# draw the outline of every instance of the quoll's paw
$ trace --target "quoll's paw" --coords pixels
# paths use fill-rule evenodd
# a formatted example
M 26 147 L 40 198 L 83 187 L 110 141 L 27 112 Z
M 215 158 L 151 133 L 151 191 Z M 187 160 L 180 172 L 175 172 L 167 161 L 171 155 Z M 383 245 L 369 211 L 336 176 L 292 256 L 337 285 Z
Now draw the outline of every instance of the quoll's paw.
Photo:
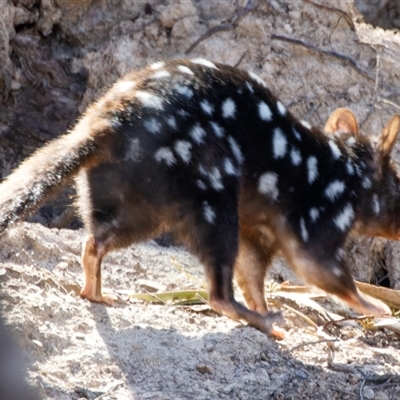
M 281 340 L 286 338 L 287 334 L 285 329 L 281 328 L 285 323 L 285 321 L 282 312 L 270 312 L 264 315 L 264 320 L 265 324 L 264 327 L 259 327 L 259 329 L 268 335 L 276 339 Z
M 113 306 L 120 302 L 120 298 L 116 295 L 110 294 L 106 294 L 108 295 L 102 295 L 101 302 L 109 306 Z
M 96 296 L 87 295 L 84 289 L 82 289 L 80 295 L 83 298 L 85 298 L 92 302 L 107 304 L 105 305 L 111 306 L 115 305 L 119 299 L 118 296 L 112 294 L 108 294 L 104 295 L 104 294 Z

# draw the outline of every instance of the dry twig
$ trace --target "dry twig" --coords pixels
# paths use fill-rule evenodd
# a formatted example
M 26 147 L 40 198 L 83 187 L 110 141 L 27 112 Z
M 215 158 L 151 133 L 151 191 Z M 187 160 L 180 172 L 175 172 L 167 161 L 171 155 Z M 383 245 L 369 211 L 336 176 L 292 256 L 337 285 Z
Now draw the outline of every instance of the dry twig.
M 336 342 L 339 340 L 337 339 L 320 339 L 322 340 L 306 342 L 298 345 L 288 350 L 291 352 L 299 349 L 300 348 L 311 345 L 313 345 L 326 342 Z
M 358 321 L 362 322 L 371 319 L 371 317 L 369 316 L 363 316 L 359 317 L 351 317 L 345 318 L 338 320 L 334 320 L 328 321 L 322 325 L 322 330 L 326 329 L 328 326 L 336 324 L 343 322 L 350 321 Z
M 235 28 L 240 20 L 251 11 L 255 9 L 258 6 L 259 2 L 258 0 L 248 0 L 246 6 L 239 11 L 236 16 L 231 23 L 227 23 L 221 24 L 212 28 L 206 32 L 191 45 L 185 52 L 186 55 L 190 54 L 193 50 L 196 47 L 203 41 L 210 37 L 214 34 L 218 32 L 231 30 Z
M 309 43 L 307 43 L 301 40 L 279 35 L 273 34 L 271 36 L 271 40 L 278 40 L 283 41 L 304 47 L 312 51 L 325 55 L 342 60 L 349 64 L 352 68 L 366 78 L 370 80 L 376 79 L 369 73 L 359 66 L 355 60 L 348 56 L 334 51 L 330 51 L 319 48 Z
M 366 382 L 366 379 L 364 379 L 360 386 L 359 395 L 360 393 L 360 399 L 362 400 L 364 399 L 363 394 L 363 389 Z
M 108 390 L 108 391 L 95 398 L 94 400 L 99 400 L 103 398 L 108 395 L 119 387 L 123 385 L 123 383 L 118 383 L 114 385 Z
M 305 2 L 310 4 L 318 8 L 323 9 L 334 12 L 338 14 L 345 19 L 348 24 L 354 33 L 355 29 L 354 23 L 350 15 L 348 14 L 344 11 L 340 9 L 325 5 L 313 2 L 314 1 L 308 0 L 304 0 Z

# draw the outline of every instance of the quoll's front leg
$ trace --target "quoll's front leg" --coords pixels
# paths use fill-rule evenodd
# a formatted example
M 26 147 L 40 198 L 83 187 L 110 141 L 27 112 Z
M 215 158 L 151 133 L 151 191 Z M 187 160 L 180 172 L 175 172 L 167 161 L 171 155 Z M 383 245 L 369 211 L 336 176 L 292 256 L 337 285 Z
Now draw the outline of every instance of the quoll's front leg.
M 227 192 L 225 197 L 221 193 L 218 199 L 214 198 L 214 203 L 207 205 L 211 208 L 194 207 L 200 211 L 195 219 L 188 223 L 185 230 L 186 241 L 191 251 L 198 256 L 204 266 L 209 283 L 209 303 L 212 309 L 235 320 L 241 320 L 269 335 L 282 339 L 286 332 L 274 324 L 281 325 L 284 321 L 281 313 L 271 313 L 265 314 L 266 308 L 265 302 L 257 300 L 259 312 L 250 310 L 235 300 L 232 281 L 233 277 L 233 271 L 237 254 L 238 244 L 238 217 L 236 212 L 235 195 Z M 250 281 L 247 285 L 250 291 L 254 282 Z M 258 289 L 259 295 L 263 296 L 262 289 Z M 212 210 L 212 219 L 210 212 Z
M 82 264 L 84 275 L 84 285 L 81 291 L 81 296 L 93 302 L 105 303 L 106 304 L 111 305 L 115 302 L 116 298 L 112 296 L 107 296 L 102 294 L 101 269 L 101 262 L 108 249 L 106 245 L 98 243 L 93 235 L 89 235 L 83 245 Z

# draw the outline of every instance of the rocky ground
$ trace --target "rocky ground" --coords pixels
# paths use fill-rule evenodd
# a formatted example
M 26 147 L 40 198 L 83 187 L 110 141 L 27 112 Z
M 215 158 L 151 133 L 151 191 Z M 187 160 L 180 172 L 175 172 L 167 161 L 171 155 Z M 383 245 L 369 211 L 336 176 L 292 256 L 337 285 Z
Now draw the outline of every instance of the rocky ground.
M 400 338 L 386 330 L 370 331 L 354 322 L 342 327 L 328 326 L 321 332 L 282 304 L 274 307 L 283 311 L 287 322 L 288 338 L 278 342 L 252 328 L 241 325 L 214 313 L 206 306 L 183 306 L 147 304 L 127 299 L 130 293 L 152 290 L 203 289 L 204 277 L 200 264 L 182 249 L 161 247 L 154 242 L 134 246 L 107 256 L 104 266 L 103 280 L 105 288 L 119 296 L 120 300 L 114 308 L 93 304 L 81 299 L 74 293 L 83 284 L 80 262 L 80 243 L 84 236 L 84 231 L 50 230 L 36 224 L 25 224 L 8 231 L 1 241 L 0 280 L 3 288 L 1 298 L 7 321 L 13 325 L 13 336 L 29 356 L 28 368 L 30 381 L 39 388 L 44 399 L 126 399 L 260 399 L 265 398 L 288 399 L 398 399 L 400 391 Z M 283 304 L 303 312 L 320 326 L 324 318 L 293 302 L 282 300 Z M 324 302 L 323 306 L 338 312 L 341 308 Z
M 148 304 L 127 299 L 129 293 L 156 290 L 203 289 L 204 276 L 200 265 L 181 248 L 161 247 L 154 242 L 134 246 L 108 256 L 104 264 L 103 285 L 120 297 L 118 304 L 112 307 L 88 303 L 76 295 L 82 282 L 79 247 L 84 235 L 83 230 L 53 229 L 26 223 L 9 230 L 1 239 L 0 265 L 1 305 L 13 336 L 25 353 L 29 379 L 44 399 L 293 399 L 400 399 L 400 342 L 398 336 L 386 329 L 370 330 L 367 325 L 352 321 L 341 327 L 331 324 L 317 331 L 327 320 L 314 310 L 297 301 L 281 300 L 272 304 L 283 311 L 287 320 L 288 339 L 277 342 L 255 330 L 213 313 L 206 305 L 184 306 Z M 0 169 L 3 176 L 43 142 L 65 131 L 90 102 L 127 71 L 163 58 L 200 56 L 254 71 L 264 78 L 292 113 L 321 127 L 328 116 L 336 107 L 350 107 L 358 117 L 362 131 L 368 134 L 380 133 L 387 120 L 400 109 L 400 37 L 396 30 L 382 30 L 377 19 L 372 21 L 376 27 L 364 23 L 352 1 L 283 1 L 204 1 L 186 0 L 122 1 L 0 0 Z M 349 254 L 356 276 L 365 281 L 400 288 L 400 276 L 398 263 L 399 245 L 384 241 L 361 240 L 350 244 Z M 63 227 L 80 226 L 72 213 L 63 211 L 73 190 L 69 188 L 56 202 L 41 209 L 32 220 Z M 269 278 L 293 278 L 278 261 Z M 323 307 L 348 316 L 348 311 L 323 298 Z M 393 11 L 389 2 L 372 2 L 381 10 Z M 368 18 L 374 13 L 358 4 Z M 309 322 L 296 310 L 309 317 Z

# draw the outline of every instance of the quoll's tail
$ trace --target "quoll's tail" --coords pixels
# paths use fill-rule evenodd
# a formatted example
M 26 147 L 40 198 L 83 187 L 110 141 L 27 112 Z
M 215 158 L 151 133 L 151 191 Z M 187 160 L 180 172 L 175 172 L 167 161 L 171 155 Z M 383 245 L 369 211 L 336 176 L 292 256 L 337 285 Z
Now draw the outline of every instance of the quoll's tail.
M 105 152 L 97 151 L 102 142 L 110 135 L 111 129 L 106 119 L 99 116 L 95 119 L 93 113 L 85 115 L 71 132 L 56 139 L 37 151 L 17 168 L 0 186 L 0 234 L 10 225 L 36 209 L 53 195 L 84 167 L 98 164 L 100 157 L 105 157 Z

